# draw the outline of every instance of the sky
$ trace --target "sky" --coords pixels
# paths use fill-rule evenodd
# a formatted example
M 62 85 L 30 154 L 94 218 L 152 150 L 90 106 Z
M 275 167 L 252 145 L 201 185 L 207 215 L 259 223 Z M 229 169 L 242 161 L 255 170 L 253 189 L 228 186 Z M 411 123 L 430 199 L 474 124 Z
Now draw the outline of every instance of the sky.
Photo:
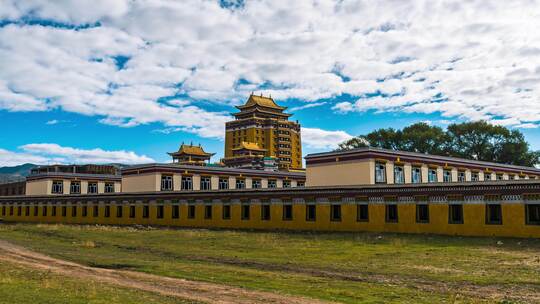
M 531 0 L 434 1 L 390 0 L 293 1 L 275 0 L 242 1 L 90 0 L 0 0 L 0 167 L 27 163 L 126 163 L 170 162 L 167 152 L 176 151 L 182 142 L 200 144 L 209 152 L 216 152 L 215 161 L 223 156 L 224 124 L 251 93 L 271 96 L 302 124 L 303 154 L 332 150 L 343 140 L 381 128 L 401 128 L 418 121 L 444 127 L 453 122 L 483 120 L 521 130 L 533 149 L 540 149 L 540 2 Z

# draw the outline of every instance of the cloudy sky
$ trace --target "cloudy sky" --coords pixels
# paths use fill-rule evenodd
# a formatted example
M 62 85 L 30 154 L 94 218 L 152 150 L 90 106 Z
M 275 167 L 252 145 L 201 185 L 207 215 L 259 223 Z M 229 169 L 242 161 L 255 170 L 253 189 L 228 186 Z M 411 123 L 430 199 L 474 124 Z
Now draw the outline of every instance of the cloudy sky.
M 182 141 L 200 143 L 219 157 L 223 154 L 224 122 L 230 119 L 234 106 L 243 103 L 250 93 L 269 95 L 285 106 L 302 125 L 304 153 L 329 150 L 350 137 L 382 127 L 402 127 L 420 120 L 443 126 L 455 121 L 485 120 L 522 130 L 534 149 L 540 149 L 540 3 L 532 0 L 433 1 L 379 0 L 304 1 L 272 0 L 247 1 L 85 0 L 0 0 L 0 147 L 0 165 L 13 165 L 26 162 L 42 163 L 61 162 L 113 162 L 136 163 L 169 160 L 165 152 L 175 150 Z

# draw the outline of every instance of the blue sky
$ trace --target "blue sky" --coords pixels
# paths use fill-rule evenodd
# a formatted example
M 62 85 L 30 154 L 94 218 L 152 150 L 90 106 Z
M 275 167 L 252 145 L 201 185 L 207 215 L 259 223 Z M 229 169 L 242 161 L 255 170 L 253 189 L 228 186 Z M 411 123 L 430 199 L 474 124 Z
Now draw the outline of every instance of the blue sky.
M 56 1 L 0 1 L 0 120 L 5 131 L 0 134 L 0 165 L 13 165 L 21 163 L 121 162 L 134 163 L 169 160 L 166 152 L 175 150 L 182 141 L 203 144 L 208 151 L 216 152 L 215 162 L 223 153 L 224 122 L 230 119 L 229 114 L 253 92 L 271 96 L 287 108 L 302 125 L 304 154 L 334 149 L 340 141 L 383 127 L 399 128 L 421 121 L 444 127 L 450 123 L 483 119 L 523 131 L 534 149 L 540 149 L 540 34 L 536 30 L 540 24 L 540 6 L 532 1 L 503 2 L 463 1 L 265 1 L 108 1 L 104 0 Z

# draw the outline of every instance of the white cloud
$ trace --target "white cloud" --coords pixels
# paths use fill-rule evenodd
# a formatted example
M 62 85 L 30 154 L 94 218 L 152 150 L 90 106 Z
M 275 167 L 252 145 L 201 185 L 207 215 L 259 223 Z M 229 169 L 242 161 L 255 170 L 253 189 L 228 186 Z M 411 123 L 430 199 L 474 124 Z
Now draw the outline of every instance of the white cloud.
M 50 120 L 46 122 L 46 125 L 54 125 L 59 123 L 59 121 L 55 119 L 54 120 Z
M 319 149 L 334 149 L 338 147 L 338 144 L 342 142 L 352 138 L 353 136 L 349 134 L 344 131 L 332 131 L 324 130 L 316 128 L 310 128 L 302 127 L 302 141 L 308 148 Z
M 290 108 L 289 111 L 292 112 L 300 111 L 301 110 L 310 108 L 317 107 L 327 104 L 327 102 L 315 102 L 311 103 L 308 103 L 304 105 Z
M 0 28 L 0 109 L 11 111 L 44 111 L 56 109 L 99 117 L 101 122 L 125 127 L 158 122 L 169 128 L 179 128 L 207 137 L 223 137 L 223 122 L 229 118 L 226 113 L 213 111 L 210 103 L 237 104 L 253 90 L 272 94 L 277 99 L 295 98 L 312 102 L 345 94 L 352 96 L 351 100 L 334 105 L 335 112 L 346 113 L 372 110 L 423 113 L 439 112 L 445 117 L 466 120 L 485 119 L 514 126 L 535 127 L 540 121 L 540 5 L 537 1 L 430 1 L 426 0 L 380 1 L 357 0 L 353 1 L 275 0 L 247 1 L 241 9 L 222 8 L 217 1 L 172 1 L 84 0 L 78 1 L 6 0 L 1 2 L 0 19 L 16 22 Z M 24 24 L 23 17 L 67 23 L 66 28 Z M 160 97 L 173 95 L 188 96 L 176 104 L 157 102 Z M 118 54 L 130 58 L 121 69 L 117 67 L 115 59 Z M 75 30 L 69 26 L 84 26 Z
M 0 149 L 0 166 L 12 166 L 27 163 L 41 164 L 58 163 L 66 164 L 111 163 L 135 164 L 155 162 L 153 159 L 144 155 L 138 155 L 134 152 L 121 150 L 117 151 L 107 151 L 99 148 L 93 149 L 81 149 L 69 147 L 64 147 L 57 144 L 49 143 L 33 143 L 19 147 L 20 151 L 11 151 Z

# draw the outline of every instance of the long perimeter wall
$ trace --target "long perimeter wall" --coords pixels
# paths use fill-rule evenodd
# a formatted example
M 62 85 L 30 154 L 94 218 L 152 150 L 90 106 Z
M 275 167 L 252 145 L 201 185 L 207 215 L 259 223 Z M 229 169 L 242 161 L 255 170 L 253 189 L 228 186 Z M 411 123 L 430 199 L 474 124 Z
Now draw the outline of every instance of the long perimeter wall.
M 257 229 L 276 229 L 334 231 L 367 231 L 446 234 L 452 235 L 529 237 L 540 238 L 540 181 L 534 180 L 411 185 L 381 185 L 338 187 L 313 187 L 285 189 L 222 190 L 214 191 L 120 193 L 89 195 L 37 196 L 0 197 L 0 218 L 7 222 L 27 222 L 130 225 L 136 224 L 187 227 Z

